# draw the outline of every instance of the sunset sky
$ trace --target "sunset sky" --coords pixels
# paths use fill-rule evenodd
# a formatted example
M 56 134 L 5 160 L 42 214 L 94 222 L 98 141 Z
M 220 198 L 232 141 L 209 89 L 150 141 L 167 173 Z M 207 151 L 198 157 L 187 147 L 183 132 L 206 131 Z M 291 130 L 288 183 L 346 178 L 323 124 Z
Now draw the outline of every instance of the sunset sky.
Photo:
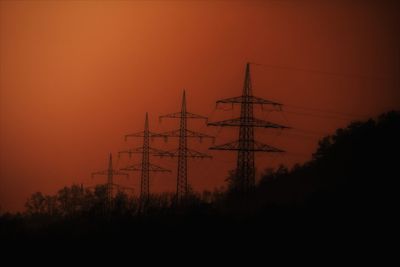
M 293 130 L 282 132 L 265 129 L 256 129 L 257 140 L 289 151 L 282 155 L 256 154 L 257 177 L 267 168 L 285 164 L 289 166 L 309 160 L 318 143 L 319 138 L 356 119 L 364 119 L 392 109 L 400 109 L 400 30 L 399 5 L 392 1 L 353 1 L 285 1 L 192 1 L 128 2 L 0 1 L 0 211 L 22 211 L 25 200 L 36 190 L 51 195 L 64 186 L 76 183 L 90 186 L 105 182 L 105 177 L 90 178 L 90 172 L 106 169 L 108 153 L 112 152 L 119 167 L 123 167 L 130 162 L 126 157 L 117 160 L 117 152 L 124 149 L 141 146 L 141 139 L 124 141 L 123 135 L 143 130 L 145 112 L 149 112 L 151 131 L 164 131 L 178 129 L 178 121 L 164 120 L 160 123 L 157 116 L 179 111 L 183 89 L 186 89 L 188 111 L 206 116 L 212 121 L 238 116 L 239 107 L 225 106 L 215 110 L 215 100 L 241 95 L 246 61 L 262 64 L 251 66 L 254 95 L 285 104 L 282 112 L 256 111 L 258 117 L 291 126 Z M 228 171 L 235 168 L 236 153 L 207 150 L 213 144 L 207 139 L 200 143 L 191 139 L 190 147 L 213 156 L 212 160 L 189 160 L 189 182 L 196 191 L 211 190 L 224 185 Z M 174 192 L 176 181 L 176 160 L 151 158 L 154 163 L 171 169 L 173 173 L 152 175 L 151 188 L 153 192 Z M 189 129 L 217 136 L 216 145 L 236 140 L 238 129 L 208 127 L 201 121 L 189 121 Z M 138 194 L 140 173 L 132 173 L 128 181 L 125 177 L 117 177 L 115 182 L 132 187 Z M 177 148 L 177 141 L 172 139 L 165 143 L 161 140 L 152 141 L 152 146 L 165 150 Z M 141 158 L 137 154 L 130 160 L 138 164 Z

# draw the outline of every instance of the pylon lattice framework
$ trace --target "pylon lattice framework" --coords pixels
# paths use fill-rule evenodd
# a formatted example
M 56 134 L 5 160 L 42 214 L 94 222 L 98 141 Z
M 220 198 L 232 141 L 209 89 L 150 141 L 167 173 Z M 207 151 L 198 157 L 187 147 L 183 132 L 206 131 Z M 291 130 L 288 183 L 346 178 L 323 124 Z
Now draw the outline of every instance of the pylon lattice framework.
M 148 201 L 150 194 L 150 172 L 170 172 L 170 170 L 161 167 L 153 164 L 150 161 L 150 155 L 158 154 L 167 152 L 157 149 L 150 147 L 150 138 L 162 137 L 165 138 L 165 136 L 157 133 L 151 132 L 149 130 L 148 113 L 146 112 L 144 131 L 132 134 L 125 135 L 125 141 L 130 137 L 143 137 L 143 143 L 142 147 L 130 149 L 125 151 L 120 151 L 119 154 L 127 153 L 131 157 L 132 154 L 142 154 L 142 160 L 140 164 L 131 165 L 121 169 L 121 170 L 126 171 L 141 171 L 140 193 L 140 197 L 141 203 Z
M 125 176 L 129 177 L 128 173 L 121 172 L 113 168 L 112 158 L 112 154 L 110 152 L 109 156 L 108 169 L 106 170 L 95 172 L 92 173 L 92 178 L 97 175 L 103 175 L 107 176 L 106 191 L 108 208 L 112 207 L 113 188 L 116 187 L 120 188 L 124 188 L 124 187 L 117 184 L 115 184 L 113 180 L 114 176 Z M 129 189 L 130 188 L 126 187 L 127 188 Z
M 182 100 L 181 111 L 174 113 L 162 116 L 160 116 L 160 120 L 164 118 L 171 118 L 180 120 L 180 129 L 168 132 L 162 133 L 163 136 L 170 137 L 175 137 L 179 138 L 179 145 L 178 149 L 173 151 L 169 151 L 165 153 L 158 153 L 158 156 L 164 156 L 177 157 L 178 159 L 177 177 L 176 198 L 177 203 L 181 203 L 187 195 L 188 191 L 188 185 L 187 158 L 212 158 L 211 156 L 188 148 L 187 145 L 187 138 L 197 138 L 201 141 L 205 138 L 209 138 L 214 139 L 214 137 L 209 135 L 193 131 L 187 129 L 187 119 L 203 119 L 207 121 L 207 117 L 206 117 L 188 112 L 186 108 L 186 97 L 184 89 Z
M 289 127 L 277 124 L 267 121 L 255 118 L 253 110 L 253 105 L 270 105 L 281 108 L 282 104 L 257 97 L 252 95 L 252 87 L 250 73 L 250 63 L 246 63 L 246 68 L 242 96 L 230 98 L 216 101 L 216 105 L 228 103 L 232 104 L 240 104 L 240 116 L 241 117 L 222 121 L 208 123 L 209 126 L 226 126 L 239 127 L 239 140 L 216 146 L 210 147 L 211 150 L 230 150 L 237 151 L 237 163 L 235 175 L 231 185 L 233 190 L 239 193 L 247 194 L 254 189 L 255 183 L 255 165 L 254 156 L 255 152 L 285 152 L 282 150 L 262 143 L 254 140 L 254 127 L 281 129 L 289 128 Z

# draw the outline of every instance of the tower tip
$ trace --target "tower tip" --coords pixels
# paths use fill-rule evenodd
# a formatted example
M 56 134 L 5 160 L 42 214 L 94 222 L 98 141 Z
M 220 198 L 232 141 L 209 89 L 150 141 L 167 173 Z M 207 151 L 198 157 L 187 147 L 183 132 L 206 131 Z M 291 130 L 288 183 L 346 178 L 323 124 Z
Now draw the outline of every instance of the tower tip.
M 149 125 L 148 127 L 149 122 L 147 121 L 149 121 L 148 116 L 148 112 L 146 112 L 145 119 L 145 131 L 144 129 L 145 132 L 148 131 Z
M 184 88 L 183 90 L 182 101 L 186 101 L 186 89 Z

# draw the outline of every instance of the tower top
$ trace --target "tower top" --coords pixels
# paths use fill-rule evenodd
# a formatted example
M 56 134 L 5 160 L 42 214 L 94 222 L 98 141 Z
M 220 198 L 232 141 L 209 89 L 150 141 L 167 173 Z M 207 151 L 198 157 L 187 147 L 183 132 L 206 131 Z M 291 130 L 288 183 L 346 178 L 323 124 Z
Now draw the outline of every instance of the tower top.
M 245 77 L 243 89 L 243 95 L 244 97 L 248 96 L 252 96 L 251 75 L 250 77 L 250 64 L 249 62 L 246 64 Z
M 109 170 L 112 170 L 112 153 L 109 153 Z
M 181 112 L 186 112 L 186 96 L 185 89 L 183 89 L 182 104 L 181 108 Z
M 148 114 L 148 112 L 146 112 L 145 117 L 145 131 L 144 129 L 145 133 L 147 131 L 148 133 L 149 129 Z

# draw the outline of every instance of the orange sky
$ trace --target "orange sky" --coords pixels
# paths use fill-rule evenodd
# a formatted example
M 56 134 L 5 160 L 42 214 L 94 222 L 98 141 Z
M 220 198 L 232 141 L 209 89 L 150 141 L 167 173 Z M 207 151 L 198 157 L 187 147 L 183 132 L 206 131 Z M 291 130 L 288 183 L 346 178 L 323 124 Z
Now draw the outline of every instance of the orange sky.
M 157 131 L 172 130 L 179 126 L 177 121 L 158 122 L 159 115 L 178 111 L 183 87 L 187 90 L 188 111 L 209 116 L 213 120 L 227 118 L 240 109 L 229 111 L 214 110 L 216 100 L 241 95 L 246 61 L 342 74 L 338 75 L 256 66 L 252 66 L 253 88 L 255 95 L 287 104 L 285 115 L 257 112 L 260 117 L 287 124 L 297 129 L 311 131 L 313 135 L 283 133 L 279 137 L 270 130 L 256 130 L 256 136 L 260 141 L 285 149 L 289 152 L 283 156 L 259 155 L 257 159 L 258 174 L 267 167 L 304 161 L 309 159 L 321 133 L 329 133 L 338 127 L 345 126 L 351 119 L 319 117 L 315 110 L 312 116 L 302 116 L 293 112 L 311 112 L 293 108 L 297 106 L 371 116 L 387 110 L 400 108 L 399 72 L 400 68 L 398 4 L 359 1 L 355 4 L 345 4 L 346 1 L 326 1 L 322 4 L 312 1 L 254 1 L 110 2 L 44 2 L 0 1 L 0 210 L 22 211 L 24 201 L 34 190 L 52 194 L 62 186 L 77 183 L 91 185 L 105 181 L 105 177 L 90 178 L 90 172 L 106 168 L 107 154 L 131 147 L 140 146 L 141 139 L 124 142 L 122 135 L 142 130 L 145 112 L 149 111 L 151 128 Z M 213 160 L 189 161 L 189 181 L 197 191 L 223 185 L 228 170 L 235 167 L 235 153 L 208 151 L 214 156 Z M 155 192 L 175 190 L 176 167 L 175 161 L 154 159 L 154 163 L 171 168 L 173 174 L 153 176 L 151 185 Z M 189 122 L 189 128 L 218 136 L 215 144 L 221 144 L 237 138 L 237 130 L 208 128 L 199 122 Z M 134 173 L 128 181 L 122 177 L 116 182 L 139 189 L 139 173 Z M 151 145 L 164 149 L 174 149 L 178 144 L 172 140 L 165 145 L 160 139 Z M 205 141 L 201 144 L 188 142 L 194 148 L 206 153 L 210 142 Z M 122 159 L 117 163 L 121 167 L 127 163 L 127 159 Z M 134 157 L 132 161 L 139 162 L 140 157 Z

